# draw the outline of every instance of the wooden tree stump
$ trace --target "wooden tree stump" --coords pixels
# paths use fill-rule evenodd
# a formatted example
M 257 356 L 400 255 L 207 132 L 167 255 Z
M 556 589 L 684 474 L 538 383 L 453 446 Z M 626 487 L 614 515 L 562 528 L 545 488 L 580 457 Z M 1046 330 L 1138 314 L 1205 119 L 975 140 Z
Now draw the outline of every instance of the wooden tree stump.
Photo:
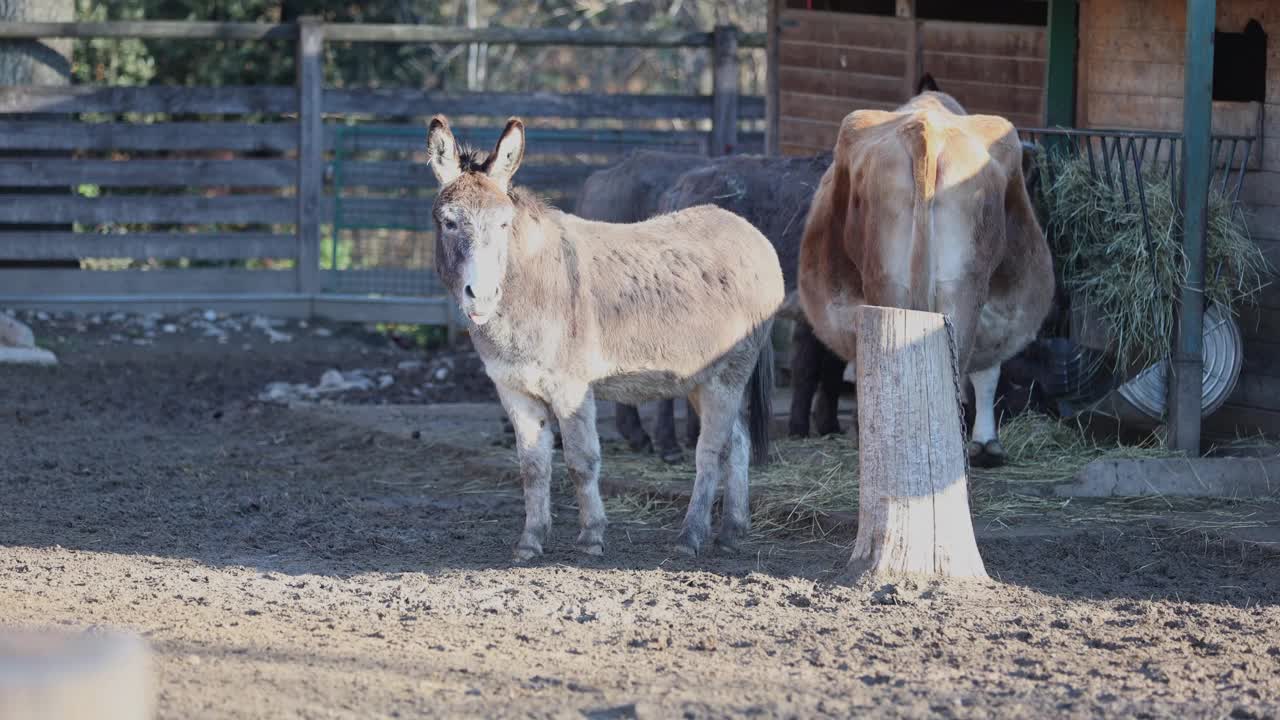
M 858 576 L 907 574 L 979 578 L 987 577 L 974 535 L 967 492 L 967 463 L 954 338 L 949 321 L 941 314 L 865 305 L 856 310 L 860 500 L 857 537 L 848 570 Z
M 146 720 L 154 716 L 154 688 L 150 652 L 142 640 L 132 635 L 90 632 L 82 633 L 46 632 L 6 629 L 0 632 L 0 720 L 36 719 L 49 720 Z

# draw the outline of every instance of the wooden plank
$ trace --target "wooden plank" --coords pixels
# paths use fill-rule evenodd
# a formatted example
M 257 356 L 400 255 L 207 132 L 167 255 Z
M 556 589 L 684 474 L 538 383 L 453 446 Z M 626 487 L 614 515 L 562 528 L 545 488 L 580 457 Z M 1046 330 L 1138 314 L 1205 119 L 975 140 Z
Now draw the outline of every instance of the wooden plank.
M 199 39 L 240 40 L 292 40 L 297 36 L 292 24 L 245 22 L 179 21 L 151 21 L 82 22 L 0 22 L 0 39 L 89 38 Z
M 905 52 L 898 50 L 884 50 L 804 43 L 782 43 L 779 52 L 779 61 L 782 67 L 797 67 L 897 77 L 903 77 L 907 70 L 907 60 Z
M 781 120 L 781 143 L 796 145 L 828 151 L 834 147 L 840 127 L 839 123 L 824 122 L 792 117 L 784 115 Z
M 0 258 L 10 260 L 33 260 L 79 258 L 182 259 L 203 260 L 218 260 L 264 258 L 294 258 L 296 251 L 296 240 L 292 235 L 261 233 L 132 233 L 20 232 L 5 232 L 0 225 Z
M 324 26 L 333 40 L 352 42 L 434 43 L 466 43 L 611 47 L 708 47 L 711 43 L 710 33 L 691 31 L 653 31 L 550 28 L 465 28 L 456 26 L 360 23 L 335 23 Z M 231 40 L 294 40 L 297 36 L 296 24 L 289 23 L 188 21 L 147 21 L 73 22 L 0 22 L 0 39 L 81 38 L 208 39 Z M 764 33 L 744 33 L 743 47 L 765 47 Z
M 1247 374 L 1271 377 L 1280 377 L 1280 342 L 1253 339 L 1249 341 L 1243 357 L 1242 374 Z
M 766 122 L 765 155 L 777 156 L 779 147 L 778 128 L 779 116 L 779 63 L 778 48 L 780 40 L 780 11 L 784 0 L 767 0 L 766 45 L 766 89 L 765 93 L 766 113 Z
M 1260 432 L 1265 433 L 1270 436 L 1280 436 L 1280 411 L 1245 407 L 1228 403 L 1203 421 L 1204 432 L 1221 437 L 1232 438 L 1243 436 L 1255 435 Z
M 94 198 L 64 195 L 30 195 L 14 196 L 0 195 L 0 223 L 38 224 L 43 223 L 166 223 L 183 224 L 232 223 L 291 224 L 296 221 L 295 201 L 291 198 L 255 195 L 209 197 L 148 195 L 144 196 L 111 196 Z
M 958 81 L 935 76 L 939 84 L 947 93 L 952 94 L 961 105 L 971 114 L 988 114 L 1004 116 L 1013 115 L 1026 115 L 1039 118 L 1044 100 L 1044 91 L 1042 87 L 1029 88 L 992 84 Z
M 959 53 L 975 55 L 1047 59 L 1047 33 L 1045 28 L 931 20 L 924 20 L 921 24 L 921 42 L 925 51 Z
M 1247 173 L 1239 198 L 1241 203 L 1247 206 L 1270 207 L 1280 206 L 1280 171 L 1269 170 Z M 1280 228 L 1274 228 L 1274 231 L 1268 234 L 1269 238 L 1280 240 Z M 1258 151 L 1255 146 L 1254 153 Z
M 813 95 L 823 95 L 840 98 L 863 98 L 870 101 L 898 104 L 902 101 L 902 77 L 800 67 L 780 67 L 779 71 L 780 85 L 788 91 Z
M 371 297 L 359 295 L 331 293 L 323 293 L 314 297 L 312 304 L 312 315 L 340 322 L 358 322 L 363 323 L 376 322 L 430 325 L 446 325 L 450 323 L 453 310 L 450 301 L 445 298 L 405 297 Z
M 31 297 L 69 295 L 142 295 L 200 293 L 216 293 L 220 294 L 285 292 L 293 289 L 294 273 L 287 271 L 253 270 L 218 268 L 199 268 L 175 270 L 144 270 L 95 271 L 52 269 L 24 270 L 0 270 L 0 287 L 7 296 Z
M 433 227 L 432 212 L 432 202 L 416 198 L 347 198 L 337 199 L 328 196 L 322 203 L 321 223 L 337 222 L 339 207 L 342 214 L 342 225 L 347 228 L 360 229 L 382 228 L 426 231 Z
M 1177 63 L 1180 67 L 1184 60 L 1185 48 L 1185 35 L 1182 31 L 1174 32 L 1146 31 L 1137 32 L 1107 31 L 1081 35 L 1081 53 L 1091 63 L 1101 59 L 1123 62 Z
M 503 117 L 522 116 L 589 118 L 674 119 L 708 119 L 712 112 L 710 96 L 665 95 L 522 93 L 447 93 L 402 89 L 358 89 L 348 90 L 326 89 L 323 100 L 325 113 L 368 115 L 425 116 L 436 114 Z M 762 119 L 764 115 L 763 97 L 743 95 L 740 99 L 739 119 Z
M 526 162 L 534 156 L 583 153 L 596 154 L 625 153 L 639 147 L 705 147 L 708 134 L 704 131 L 686 131 L 615 129 L 571 129 L 527 128 Z M 351 153 L 388 150 L 422 152 L 425 146 L 426 126 L 415 123 L 393 124 L 362 124 L 354 127 L 331 123 L 324 127 L 326 150 L 333 150 L 341 141 L 344 152 Z M 502 126 L 484 127 L 457 126 L 452 129 L 460 143 L 490 148 L 501 134 Z M 763 132 L 740 132 L 740 142 L 763 144 Z
M 901 51 L 906 48 L 909 35 L 912 31 L 912 23 L 899 18 L 851 13 L 788 9 L 781 12 L 782 43 L 803 42 Z
M 298 247 L 297 286 L 302 293 L 316 293 L 319 289 L 320 219 L 319 214 L 323 200 L 323 184 L 324 151 L 322 101 L 324 89 L 324 27 L 317 16 L 299 17 L 295 60 L 296 70 L 297 104 L 299 108 L 296 219 Z
M 740 71 L 736 29 L 731 26 L 720 26 L 715 29 L 712 63 L 712 125 L 709 151 L 714 156 L 733 154 L 737 150 L 739 121 L 738 114 Z
M 1250 208 L 1251 212 L 1246 214 L 1246 223 L 1250 233 L 1255 237 L 1268 239 L 1275 238 L 1280 232 L 1280 206 L 1272 205 L 1255 205 Z M 1280 265 L 1276 266 L 1280 270 Z
M 1280 410 L 1280 377 L 1267 376 L 1250 374 L 1242 374 L 1236 387 L 1229 398 L 1229 402 L 1235 406 L 1269 410 Z
M 288 152 L 296 149 L 297 133 L 293 123 L 179 122 L 151 123 L 97 123 L 49 120 L 29 121 L 0 120 L 0 150 L 11 151 L 54 150 L 98 151 L 184 151 L 229 150 L 249 152 Z
M 181 314 L 195 310 L 212 310 L 216 312 L 246 314 L 261 314 L 273 317 L 306 318 L 312 315 L 312 297 L 291 293 L 245 293 L 234 295 L 201 293 L 168 293 L 162 294 L 106 295 L 69 294 L 52 296 L 24 296 L 0 295 L 0 305 L 11 309 L 56 312 L 100 313 L 117 311 L 139 313 Z
M 0 86 L 0 114 L 30 114 L 95 112 L 108 113 L 192 113 L 215 114 L 281 113 L 296 112 L 297 102 L 294 89 L 286 86 L 202 87 L 160 86 L 132 87 L 80 86 Z
M 343 165 L 341 183 L 344 188 L 357 187 L 434 188 L 438 184 L 430 167 L 424 162 L 386 161 L 348 161 Z M 527 165 L 527 159 L 514 178 L 515 184 L 537 188 L 576 188 L 593 172 L 611 166 L 611 163 L 595 164 L 580 163 L 552 165 Z M 335 185 L 338 180 L 335 174 Z
M 781 92 L 781 113 L 788 118 L 800 118 L 832 123 L 838 126 L 848 114 L 861 109 L 893 110 L 898 103 L 877 102 L 860 99 L 847 99 L 790 92 Z
M 933 74 L 943 91 L 948 92 L 951 82 L 966 82 L 996 84 L 1003 86 L 1043 89 L 1047 62 L 1039 59 L 1003 57 L 997 58 L 926 51 L 923 54 L 923 69 Z
M 1250 304 L 1246 304 L 1239 307 L 1238 323 L 1245 342 L 1245 351 L 1248 352 L 1253 342 L 1258 341 L 1268 342 L 1280 337 L 1280 310 Z
M 1182 62 L 1146 62 L 1127 60 L 1114 60 L 1104 57 L 1091 58 L 1091 64 L 1095 71 L 1090 76 L 1089 89 L 1097 92 L 1123 94 L 1148 95 L 1164 97 L 1181 97 L 1185 80 Z
M 0 161 L 0 187 L 49 187 L 91 184 L 113 187 L 199 187 L 222 186 L 255 187 L 292 187 L 297 178 L 297 163 L 291 160 L 276 159 L 198 160 L 169 160 L 133 159 L 116 161 L 51 158 L 16 158 L 2 157 Z

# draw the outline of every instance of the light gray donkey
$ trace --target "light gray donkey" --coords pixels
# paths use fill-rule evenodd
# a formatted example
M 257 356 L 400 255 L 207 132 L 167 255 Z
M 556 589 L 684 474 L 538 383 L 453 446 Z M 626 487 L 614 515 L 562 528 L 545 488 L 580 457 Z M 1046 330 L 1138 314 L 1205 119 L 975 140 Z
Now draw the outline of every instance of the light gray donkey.
M 711 537 L 711 509 L 722 478 L 725 488 L 719 544 L 733 550 L 749 528 L 748 468 L 753 445 L 757 454 L 767 453 L 772 381 L 771 325 L 784 299 L 783 275 L 771 243 L 745 219 L 715 206 L 694 207 L 633 224 L 596 223 L 551 208 L 510 182 L 524 155 L 525 128 L 518 119 L 509 120 L 491 155 L 460 150 L 444 116 L 431 120 L 428 139 L 429 162 L 441 186 L 433 210 L 437 230 L 435 267 L 469 321 L 471 337 L 514 427 L 526 504 L 525 528 L 513 552 L 517 561 L 541 555 L 550 529 L 550 483 L 553 440 L 550 419 L 558 418 L 568 472 L 575 483 L 580 515 L 579 549 L 591 554 L 602 554 L 606 519 L 598 485 L 600 447 L 596 425 L 596 398 L 631 404 L 686 395 L 701 417 L 693 494 L 676 547 L 685 554 L 698 555 Z M 749 384 L 749 423 L 743 420 L 742 405 Z

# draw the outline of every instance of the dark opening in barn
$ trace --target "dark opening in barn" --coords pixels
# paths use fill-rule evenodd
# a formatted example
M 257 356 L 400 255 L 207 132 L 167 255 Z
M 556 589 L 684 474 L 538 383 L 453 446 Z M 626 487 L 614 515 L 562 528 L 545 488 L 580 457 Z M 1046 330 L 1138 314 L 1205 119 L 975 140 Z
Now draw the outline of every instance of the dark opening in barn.
M 1246 102 L 1265 102 L 1267 47 L 1267 36 L 1257 19 L 1251 19 L 1245 26 L 1243 32 L 1215 32 L 1215 39 L 1213 83 L 1213 99 L 1217 101 Z

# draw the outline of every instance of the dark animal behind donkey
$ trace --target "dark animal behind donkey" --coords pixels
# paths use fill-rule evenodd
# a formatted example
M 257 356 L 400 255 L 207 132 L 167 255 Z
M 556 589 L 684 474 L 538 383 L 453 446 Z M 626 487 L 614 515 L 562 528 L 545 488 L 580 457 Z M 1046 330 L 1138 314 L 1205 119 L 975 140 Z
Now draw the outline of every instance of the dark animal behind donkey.
M 579 548 L 594 555 L 603 552 L 606 518 L 598 483 L 601 455 L 596 423 L 596 399 L 633 403 L 684 395 L 699 409 L 704 425 L 697 445 L 694 489 L 676 548 L 697 555 L 711 537 L 711 508 L 722 480 L 725 487 L 719 544 L 733 549 L 750 527 L 748 473 L 752 450 L 767 452 L 772 380 L 771 324 L 785 297 L 782 273 L 772 244 L 744 219 L 715 206 L 699 206 L 630 225 L 589 221 L 552 208 L 510 183 L 524 155 L 524 126 L 517 118 L 509 121 L 491 155 L 460 150 L 444 118 L 438 115 L 430 125 L 427 156 L 440 185 L 432 213 L 437 228 L 435 268 L 467 319 L 470 335 L 514 427 L 526 508 L 525 526 L 513 554 L 521 561 L 541 554 L 550 531 L 551 419 L 559 420 L 567 469 L 576 486 L 580 518 Z M 742 417 L 743 400 L 749 394 L 747 418 Z

